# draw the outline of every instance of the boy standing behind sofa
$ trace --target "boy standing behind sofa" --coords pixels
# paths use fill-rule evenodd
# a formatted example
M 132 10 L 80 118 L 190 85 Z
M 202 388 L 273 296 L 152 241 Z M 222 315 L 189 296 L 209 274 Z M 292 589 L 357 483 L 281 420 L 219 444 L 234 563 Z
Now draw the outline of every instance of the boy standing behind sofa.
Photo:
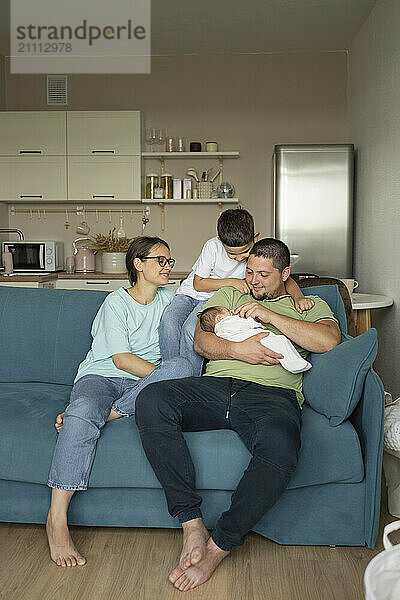
M 201 375 L 203 357 L 195 353 L 193 347 L 194 333 L 197 322 L 197 312 L 206 301 L 220 288 L 230 286 L 245 294 L 250 291 L 244 278 L 247 258 L 260 233 L 254 233 L 254 221 L 252 215 L 245 209 L 228 209 L 221 214 L 217 223 L 218 236 L 210 239 L 204 244 L 201 254 L 193 266 L 190 275 L 183 281 L 171 303 L 164 312 L 159 328 L 159 339 L 161 355 L 163 361 L 180 355 L 189 359 L 193 363 L 195 377 Z M 296 309 L 301 313 L 314 305 L 312 300 L 304 297 L 300 289 L 290 277 L 286 283 L 287 293 L 293 297 Z

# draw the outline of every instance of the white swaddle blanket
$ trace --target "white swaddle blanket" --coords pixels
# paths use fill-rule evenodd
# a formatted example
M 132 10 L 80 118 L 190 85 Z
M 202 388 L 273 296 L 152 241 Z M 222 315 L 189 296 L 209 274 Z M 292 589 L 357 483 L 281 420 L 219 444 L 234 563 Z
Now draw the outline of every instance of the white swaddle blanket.
M 264 333 L 268 331 L 262 325 L 251 317 L 243 318 L 237 315 L 233 315 L 224 318 L 215 325 L 214 331 L 217 336 L 232 341 L 239 342 L 249 338 L 260 333 Z M 301 373 L 309 370 L 312 366 L 309 362 L 303 359 L 289 339 L 283 335 L 278 335 L 270 331 L 268 336 L 260 340 L 261 344 L 274 351 L 283 355 L 284 359 L 278 359 L 281 365 L 287 370 L 293 373 Z

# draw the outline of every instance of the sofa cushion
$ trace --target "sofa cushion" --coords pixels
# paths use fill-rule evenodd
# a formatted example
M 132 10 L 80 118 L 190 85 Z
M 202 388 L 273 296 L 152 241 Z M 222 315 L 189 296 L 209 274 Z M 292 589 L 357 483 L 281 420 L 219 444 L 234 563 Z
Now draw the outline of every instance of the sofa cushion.
M 342 342 L 330 351 L 323 354 L 311 354 L 308 359 L 314 367 L 305 374 L 303 381 L 303 391 L 306 401 L 313 409 L 329 418 L 329 425 L 334 426 L 340 425 L 350 416 L 360 399 L 366 375 L 376 356 L 377 350 L 377 332 L 374 328 L 355 338 L 346 335 L 342 335 Z
M 70 386 L 36 384 L 4 384 L 0 385 L 0 454 L 2 458 L 0 465 L 0 479 L 46 484 L 57 435 L 54 426 L 55 416 L 64 409 L 69 400 Z M 294 488 L 333 482 L 360 482 L 363 478 L 363 464 L 358 437 L 349 421 L 336 428 L 331 428 L 326 417 L 305 406 L 303 410 L 302 443 L 298 467 L 288 487 Z M 160 488 L 159 484 L 144 454 L 134 418 L 123 418 L 107 423 L 98 442 L 96 455 L 89 483 L 90 487 L 121 487 Z M 235 432 L 224 430 L 186 433 L 185 437 L 195 463 L 198 489 L 234 490 L 249 461 L 250 454 Z
M 92 339 L 90 334 L 92 322 L 107 293 L 98 291 L 60 290 L 35 289 L 0 286 L 0 354 L 2 358 L 0 365 L 0 382 L 44 382 L 69 385 L 73 383 L 79 363 L 84 359 L 90 347 Z

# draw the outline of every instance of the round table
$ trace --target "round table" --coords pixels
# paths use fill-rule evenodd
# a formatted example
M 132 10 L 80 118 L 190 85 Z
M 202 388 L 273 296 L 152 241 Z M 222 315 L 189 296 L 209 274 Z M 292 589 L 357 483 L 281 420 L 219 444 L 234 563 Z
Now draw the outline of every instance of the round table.
M 393 305 L 393 299 L 389 297 L 381 295 L 358 293 L 353 293 L 351 297 L 352 299 L 352 306 L 354 313 L 357 331 L 357 335 L 360 335 L 371 328 L 371 315 L 370 311 L 373 309 L 385 308 Z

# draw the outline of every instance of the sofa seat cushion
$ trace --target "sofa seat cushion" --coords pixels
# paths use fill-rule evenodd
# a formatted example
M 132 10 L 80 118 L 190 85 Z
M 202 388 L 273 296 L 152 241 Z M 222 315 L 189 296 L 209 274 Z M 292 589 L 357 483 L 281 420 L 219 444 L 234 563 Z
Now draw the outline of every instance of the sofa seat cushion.
M 71 387 L 52 384 L 31 383 L 7 384 L 2 383 L 0 389 L 0 479 L 46 484 L 57 435 L 54 425 L 56 415 L 64 410 L 68 403 Z M 349 420 L 335 428 L 330 427 L 326 417 L 305 406 L 303 410 L 302 443 L 298 466 L 288 488 L 295 488 L 334 482 L 360 482 L 363 478 L 363 464 L 358 436 Z M 98 442 L 96 455 L 89 483 L 91 487 L 122 487 L 156 488 L 160 486 L 144 454 L 134 418 L 123 418 L 107 423 Z M 210 489 L 231 490 L 235 488 L 249 461 L 250 454 L 235 432 L 229 430 L 184 433 L 195 464 L 198 489 Z

